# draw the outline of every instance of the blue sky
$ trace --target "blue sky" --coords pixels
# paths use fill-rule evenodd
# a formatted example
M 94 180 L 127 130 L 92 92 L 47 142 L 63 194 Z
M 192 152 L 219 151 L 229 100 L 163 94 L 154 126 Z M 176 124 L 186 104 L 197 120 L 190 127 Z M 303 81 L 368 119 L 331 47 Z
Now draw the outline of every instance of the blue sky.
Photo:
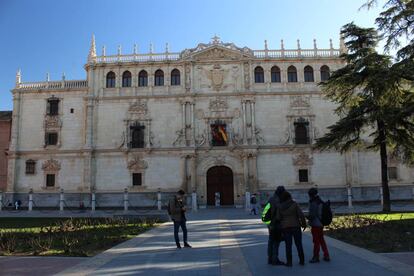
M 44 81 L 48 71 L 52 80 L 60 80 L 64 71 L 67 79 L 84 79 L 86 75 L 83 66 L 86 61 L 92 33 L 96 36 L 97 50 L 99 55 L 104 44 L 107 49 L 107 54 L 115 54 L 118 44 L 122 45 L 123 53 L 131 53 L 135 42 L 141 52 L 148 52 L 150 41 L 154 44 L 155 52 L 164 51 L 166 41 L 170 46 L 170 51 L 178 51 L 194 47 L 201 42 L 209 42 L 211 37 L 217 34 L 225 42 L 233 42 L 239 46 L 247 46 L 253 49 L 262 49 L 266 38 L 270 49 L 280 48 L 280 40 L 284 39 L 286 48 L 296 48 L 296 39 L 300 39 L 302 48 L 313 48 L 313 38 L 317 39 L 319 48 L 329 48 L 329 38 L 333 39 L 335 48 L 339 43 L 339 31 L 341 26 L 352 21 L 364 27 L 372 26 L 384 2 L 380 0 L 378 7 L 372 10 L 358 10 L 365 0 L 202 0 L 198 1 L 180 0 L 135 1 L 119 0 L 115 1 L 103 0 L 0 0 L 0 110 L 12 110 L 12 97 L 10 90 L 14 87 L 16 70 L 21 67 L 23 82 L 36 81 Z

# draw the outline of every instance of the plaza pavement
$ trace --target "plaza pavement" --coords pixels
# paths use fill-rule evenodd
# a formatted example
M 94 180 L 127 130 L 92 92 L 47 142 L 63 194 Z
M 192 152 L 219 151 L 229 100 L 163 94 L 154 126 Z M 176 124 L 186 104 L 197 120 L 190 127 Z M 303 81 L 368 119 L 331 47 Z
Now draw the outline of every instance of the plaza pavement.
M 267 227 L 261 223 L 258 216 L 251 216 L 242 209 L 226 208 L 219 209 L 203 209 L 188 215 L 189 241 L 194 248 L 176 249 L 173 239 L 171 222 L 165 223 L 158 227 L 143 234 L 63 271 L 57 275 L 210 275 L 323 275 L 414 275 L 414 266 L 409 265 L 344 243 L 333 239 L 327 238 L 332 261 L 315 264 L 307 263 L 311 256 L 312 244 L 310 234 L 306 232 L 303 238 L 306 261 L 306 266 L 299 266 L 295 248 L 293 259 L 294 264 L 292 268 L 268 265 L 266 256 L 267 238 Z M 284 250 L 284 243 L 280 249 L 280 258 L 285 261 Z

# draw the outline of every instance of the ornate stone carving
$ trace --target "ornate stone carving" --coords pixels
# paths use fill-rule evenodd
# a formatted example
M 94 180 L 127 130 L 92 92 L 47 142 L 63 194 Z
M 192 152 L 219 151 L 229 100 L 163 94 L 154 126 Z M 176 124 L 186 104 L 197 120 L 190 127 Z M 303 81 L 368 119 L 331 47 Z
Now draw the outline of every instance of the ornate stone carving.
M 313 159 L 311 156 L 304 152 L 301 152 L 297 155 L 292 157 L 293 159 L 293 165 L 296 166 L 311 166 L 313 163 Z
M 221 166 L 225 165 L 225 163 L 226 157 L 221 155 L 213 157 L 214 159 L 214 164 L 217 166 Z
M 146 102 L 142 102 L 138 101 L 138 102 L 131 103 L 128 110 L 129 112 L 129 113 L 141 115 L 146 115 L 148 112 L 148 107 Z
M 260 128 L 256 127 L 255 129 L 255 133 L 254 133 L 255 135 L 256 143 L 260 145 L 263 144 L 265 144 L 265 140 L 262 135 L 262 130 Z
M 181 129 L 177 131 L 176 132 L 176 136 L 177 136 L 173 143 L 172 144 L 173 146 L 180 145 L 184 144 L 185 140 L 185 129 Z
M 180 53 L 181 58 L 186 58 L 197 57 L 197 59 L 232 59 L 239 58 L 242 56 L 249 57 L 253 57 L 253 51 L 247 47 L 241 48 L 232 43 L 224 43 L 218 40 L 215 40 L 210 43 L 206 44 L 207 43 L 201 43 L 197 45 L 197 47 L 190 49 L 186 49 Z
M 61 128 L 62 124 L 62 123 L 59 117 L 57 116 L 46 116 L 45 119 L 44 123 L 45 129 L 57 128 Z
M 196 114 L 195 112 L 196 118 L 200 120 L 204 118 L 205 114 L 204 116 L 204 111 L 201 109 L 197 109 Z
M 220 98 L 216 98 L 215 100 L 211 100 L 209 104 L 209 109 L 214 112 L 218 112 L 227 110 L 228 109 L 228 105 L 226 101 L 225 100 Z
M 56 160 L 52 158 L 53 159 L 46 160 L 42 165 L 42 170 L 50 172 L 55 172 L 60 170 L 61 169 L 61 165 L 60 165 L 59 161 Z
M 202 132 L 204 133 L 198 134 L 195 138 L 195 142 L 196 146 L 200 147 L 201 146 L 205 144 L 207 139 L 206 137 L 207 137 L 206 131 Z
M 128 162 L 127 168 L 131 171 L 137 171 L 144 170 L 148 168 L 148 165 L 146 161 L 142 159 L 137 155 L 135 155 L 132 157 L 134 158 L 129 161 Z
M 243 64 L 244 74 L 244 83 L 245 89 L 250 89 L 250 67 L 248 62 L 246 62 Z
M 290 106 L 296 108 L 309 108 L 310 106 L 310 101 L 308 97 L 300 96 L 291 96 L 290 99 Z

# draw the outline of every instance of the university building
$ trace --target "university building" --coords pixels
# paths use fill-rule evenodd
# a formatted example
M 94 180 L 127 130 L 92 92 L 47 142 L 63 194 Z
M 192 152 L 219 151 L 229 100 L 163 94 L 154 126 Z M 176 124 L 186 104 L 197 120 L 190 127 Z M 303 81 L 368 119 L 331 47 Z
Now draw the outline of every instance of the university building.
M 117 55 L 107 55 L 104 46 L 101 55 L 97 54 L 93 38 L 85 67 L 87 80 L 66 80 L 35 82 L 22 82 L 20 71 L 16 75 L 16 86 L 13 90 L 13 115 L 10 147 L 8 153 L 8 179 L 6 195 L 11 201 L 20 198 L 25 201 L 29 192 L 33 192 L 37 206 L 55 206 L 62 188 L 65 193 L 67 203 L 76 206 L 81 200 L 87 207 L 90 202 L 90 193 L 95 192 L 99 206 L 121 206 L 123 193 L 127 188 L 131 206 L 152 206 L 157 192 L 170 193 L 183 189 L 189 193 L 196 191 L 199 205 L 214 205 L 215 193 L 220 193 L 222 205 L 242 205 L 246 191 L 258 193 L 263 201 L 279 185 L 284 185 L 300 201 L 307 201 L 307 189 L 317 186 L 325 196 L 334 201 L 347 201 L 348 187 L 355 201 L 380 200 L 380 153 L 356 149 L 345 154 L 333 151 L 318 152 L 311 147 L 338 118 L 334 113 L 335 105 L 324 98 L 318 83 L 328 79 L 331 72 L 345 65 L 339 54 L 347 51 L 342 40 L 339 48 L 334 48 L 331 40 L 329 48 L 319 49 L 314 41 L 313 49 L 302 49 L 299 42 L 296 49 L 284 49 L 283 40 L 279 50 L 268 49 L 266 42 L 264 49 L 256 50 L 222 42 L 216 35 L 211 41 L 177 53 L 169 52 L 168 45 L 163 53 L 139 53 L 135 46 L 132 54 L 124 54 L 119 47 Z M 391 157 L 388 164 L 392 199 L 412 199 L 413 170 Z

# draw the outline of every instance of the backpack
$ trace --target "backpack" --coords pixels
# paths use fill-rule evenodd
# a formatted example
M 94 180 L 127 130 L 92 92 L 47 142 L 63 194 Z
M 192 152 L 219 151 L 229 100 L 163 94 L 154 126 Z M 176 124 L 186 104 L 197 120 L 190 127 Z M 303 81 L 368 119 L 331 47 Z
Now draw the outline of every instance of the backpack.
M 330 205 L 330 200 L 329 200 L 325 202 L 322 201 L 322 209 L 321 222 L 323 226 L 327 226 L 327 225 L 331 224 L 333 218 L 333 214 Z
M 257 201 L 256 197 L 252 197 L 250 201 L 251 204 L 256 204 L 257 202 Z
M 271 208 L 272 210 L 270 202 L 268 203 L 267 203 L 263 210 L 261 218 L 262 222 L 268 225 L 271 223 L 271 217 L 272 213 Z

